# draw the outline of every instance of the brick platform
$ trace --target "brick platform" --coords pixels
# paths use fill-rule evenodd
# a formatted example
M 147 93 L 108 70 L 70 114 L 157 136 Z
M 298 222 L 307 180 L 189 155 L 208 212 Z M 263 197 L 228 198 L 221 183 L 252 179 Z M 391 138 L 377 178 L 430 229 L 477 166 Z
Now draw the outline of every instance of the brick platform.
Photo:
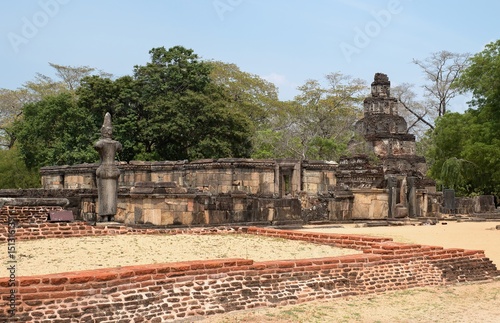
M 327 258 L 257 262 L 245 259 L 224 259 L 122 267 L 16 278 L 16 316 L 10 318 L 8 312 L 9 297 L 12 287 L 8 287 L 8 278 L 0 278 L 0 292 L 1 297 L 0 321 L 7 319 L 16 322 L 162 322 L 266 306 L 277 306 L 300 303 L 314 300 L 382 292 L 422 286 L 434 286 L 464 282 L 488 280 L 499 275 L 496 266 L 485 256 L 483 251 L 456 249 L 445 249 L 441 247 L 396 243 L 392 239 L 355 235 L 309 233 L 253 227 L 231 227 L 184 229 L 149 229 L 120 226 L 91 226 L 82 222 L 72 223 L 49 223 L 20 225 L 16 230 L 16 240 L 25 240 L 61 237 L 130 234 L 194 234 L 243 233 L 299 240 L 361 250 L 363 254 Z M 0 226 L 0 241 L 6 241 L 6 226 Z

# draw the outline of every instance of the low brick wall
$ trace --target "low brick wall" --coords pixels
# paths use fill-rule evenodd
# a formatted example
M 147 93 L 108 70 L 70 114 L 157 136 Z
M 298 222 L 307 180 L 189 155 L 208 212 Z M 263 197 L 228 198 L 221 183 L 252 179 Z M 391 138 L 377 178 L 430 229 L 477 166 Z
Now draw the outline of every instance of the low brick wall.
M 241 229 L 229 227 L 204 227 L 192 229 L 186 228 L 171 229 L 131 227 L 120 225 L 98 225 L 96 226 L 90 225 L 85 222 L 60 222 L 48 223 L 24 224 L 17 226 L 15 230 L 17 241 L 43 239 L 94 236 L 125 235 L 138 234 L 173 234 L 208 234 L 235 233 Z M 0 225 L 0 242 L 5 242 L 8 238 L 8 226 Z
M 185 229 L 149 229 L 120 226 L 95 227 L 82 223 L 48 223 L 42 224 L 21 225 L 17 229 L 15 237 L 19 240 L 38 238 L 123 234 L 216 234 L 220 232 L 245 233 L 299 240 L 363 250 L 363 254 L 326 258 L 256 262 L 246 259 L 227 259 L 133 266 L 25 277 L 17 277 L 16 296 L 17 315 L 9 319 L 20 322 L 163 322 L 265 306 L 277 306 L 338 297 L 382 292 L 422 286 L 431 286 L 492 279 L 498 275 L 497 267 L 480 251 L 396 243 L 392 239 L 354 235 L 307 233 L 294 231 L 252 227 L 236 227 Z M 0 322 L 8 318 L 9 300 L 11 289 L 8 278 L 0 278 L 0 292 L 1 297 Z M 1 230 L 0 237 L 5 238 L 5 233 Z
M 60 211 L 64 209 L 59 206 L 13 206 L 5 205 L 0 208 L 0 225 L 7 225 L 10 218 L 17 223 L 44 223 L 48 221 L 50 211 Z

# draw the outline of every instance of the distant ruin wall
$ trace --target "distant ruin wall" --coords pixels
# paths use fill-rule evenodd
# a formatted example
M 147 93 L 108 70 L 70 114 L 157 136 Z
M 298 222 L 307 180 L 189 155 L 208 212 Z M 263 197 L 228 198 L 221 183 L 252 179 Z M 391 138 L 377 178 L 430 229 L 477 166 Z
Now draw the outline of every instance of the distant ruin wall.
M 308 233 L 251 227 L 247 228 L 238 227 L 221 230 L 195 229 L 167 231 L 151 229 L 133 229 L 121 226 L 104 228 L 101 234 L 127 234 L 132 232 L 150 234 L 215 234 L 219 232 L 238 234 L 243 233 L 299 240 L 341 247 L 363 250 L 363 254 L 326 258 L 258 262 L 248 259 L 225 259 L 131 266 L 36 276 L 17 277 L 15 292 L 16 315 L 12 318 L 8 311 L 11 292 L 14 287 L 9 286 L 9 278 L 0 278 L 0 320 L 4 321 L 8 319 L 21 322 L 36 321 L 86 322 L 101 321 L 126 322 L 137 321 L 162 322 L 186 319 L 259 307 L 296 304 L 314 300 L 375 293 L 424 286 L 432 286 L 474 281 L 488 280 L 498 275 L 497 267 L 480 251 L 396 243 L 389 239 L 355 235 Z M 73 232 L 77 235 L 95 235 L 94 228 L 81 223 L 34 224 L 18 228 L 18 240 L 30 239 L 38 226 L 45 237 L 56 236 L 73 236 L 62 232 Z
M 116 163 L 121 172 L 118 184 L 122 187 L 132 187 L 139 182 L 175 182 L 179 186 L 198 189 L 215 194 L 227 193 L 234 191 L 241 191 L 248 194 L 281 196 L 301 190 L 302 185 L 310 192 L 314 194 L 330 185 L 335 185 L 334 174 L 337 165 L 322 161 L 277 160 L 229 159 L 208 159 L 189 162 L 185 161 L 171 161 L 155 162 L 133 161 L 126 163 Z M 79 164 L 81 165 L 43 167 L 40 172 L 42 179 L 42 186 L 46 189 L 91 189 L 96 187 L 95 172 L 98 164 Z M 302 179 L 302 169 L 308 170 Z

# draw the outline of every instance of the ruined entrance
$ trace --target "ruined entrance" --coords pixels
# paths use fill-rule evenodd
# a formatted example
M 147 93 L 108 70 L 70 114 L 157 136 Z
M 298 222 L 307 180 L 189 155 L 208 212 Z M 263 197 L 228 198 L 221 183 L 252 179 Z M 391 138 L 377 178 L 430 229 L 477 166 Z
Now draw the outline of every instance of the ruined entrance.
M 275 191 L 280 198 L 285 197 L 296 197 L 298 193 L 301 189 L 301 165 L 300 161 L 296 160 L 278 160 L 276 164 L 275 177 Z
M 293 171 L 293 169 L 287 169 L 280 169 L 280 179 L 279 196 L 282 197 L 287 196 L 291 196 L 292 194 L 291 182 Z

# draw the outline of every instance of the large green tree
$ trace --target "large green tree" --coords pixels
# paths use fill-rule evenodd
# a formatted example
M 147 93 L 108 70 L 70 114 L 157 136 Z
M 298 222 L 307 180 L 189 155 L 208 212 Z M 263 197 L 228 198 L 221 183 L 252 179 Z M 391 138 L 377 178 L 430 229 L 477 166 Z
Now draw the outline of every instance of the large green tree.
M 470 60 L 470 66 L 465 69 L 454 85 L 458 89 L 464 92 L 470 91 L 473 96 L 471 103 L 473 107 L 463 114 L 446 114 L 438 120 L 433 136 L 434 145 L 431 155 L 434 160 L 434 164 L 431 169 L 431 174 L 446 186 L 454 187 L 464 194 L 500 194 L 500 54 L 500 40 L 487 45 L 483 51 L 473 56 Z
M 234 108 L 232 99 L 224 87 L 214 82 L 211 77 L 212 65 L 200 60 L 193 51 L 180 46 L 167 49 L 161 47 L 150 50 L 151 61 L 143 66 L 135 66 L 133 76 L 127 76 L 114 80 L 95 76 L 84 78 L 78 93 L 80 107 L 92 112 L 97 127 L 105 112 L 109 111 L 113 115 L 114 137 L 123 144 L 124 148 L 120 156 L 124 160 L 140 159 L 147 160 L 172 160 L 227 157 L 248 157 L 251 149 L 251 119 L 240 109 Z
M 63 93 L 58 95 L 46 97 L 38 102 L 25 105 L 23 109 L 23 117 L 15 126 L 15 131 L 20 151 L 23 156 L 27 166 L 31 169 L 49 165 L 59 165 L 89 162 L 95 162 L 97 155 L 92 147 L 94 142 L 98 137 L 98 131 L 93 125 L 91 116 L 83 110 L 79 108 L 74 97 L 68 93 Z
M 35 188 L 41 186 L 40 176 L 37 170 L 29 169 L 26 166 L 16 146 L 14 146 L 9 149 L 0 149 L 0 189 L 15 188 L 15 189 L 24 188 Z

